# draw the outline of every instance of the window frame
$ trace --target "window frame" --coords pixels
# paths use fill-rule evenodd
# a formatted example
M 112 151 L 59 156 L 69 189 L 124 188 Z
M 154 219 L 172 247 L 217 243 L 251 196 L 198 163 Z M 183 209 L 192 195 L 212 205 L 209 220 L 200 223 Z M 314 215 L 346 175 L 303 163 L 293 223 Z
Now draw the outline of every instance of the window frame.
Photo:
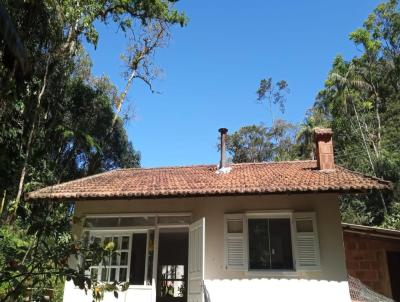
M 294 212 L 292 211 L 262 211 L 260 212 L 246 212 L 244 216 L 244 224 L 243 229 L 244 233 L 246 261 L 246 269 L 245 271 L 247 275 L 289 275 L 293 274 L 297 276 L 298 272 L 296 258 L 297 249 L 295 233 L 296 231 L 295 227 Z M 292 255 L 293 269 L 249 269 L 249 244 L 248 227 L 248 223 L 249 219 L 275 219 L 289 219 L 290 225 L 290 233 L 291 241 Z
M 128 249 L 122 249 L 120 248 L 116 250 L 117 253 L 124 252 L 128 252 L 128 261 L 127 265 L 105 265 L 101 263 L 97 265 L 90 267 L 88 271 L 89 275 L 90 275 L 93 268 L 97 269 L 97 281 L 102 282 L 114 282 L 112 281 L 101 281 L 101 271 L 103 268 L 110 269 L 114 268 L 118 268 L 118 275 L 116 272 L 116 276 L 118 276 L 118 282 L 129 282 L 131 262 L 132 244 L 132 237 L 134 233 L 148 233 L 142 231 L 144 230 L 138 231 L 129 231 L 107 230 L 88 230 L 89 234 L 89 241 L 93 237 L 101 238 L 101 245 L 106 237 L 112 237 L 110 238 L 116 237 L 121 238 L 125 236 L 129 236 L 129 244 Z M 127 273 L 125 281 L 119 281 L 119 269 L 127 267 Z M 120 259 L 120 255 L 118 255 L 116 259 Z M 122 238 L 121 240 L 121 246 L 122 244 Z M 146 258 L 146 263 L 147 261 L 147 256 Z M 146 264 L 146 269 L 147 267 L 147 262 Z
M 87 213 L 83 215 L 83 219 L 90 218 L 115 218 L 138 217 L 155 217 L 155 221 L 154 225 L 132 226 L 120 226 L 98 227 L 90 227 L 84 225 L 84 220 L 80 223 L 81 227 L 81 233 L 84 237 L 85 232 L 89 234 L 89 238 L 94 234 L 112 234 L 116 236 L 120 234 L 130 234 L 130 244 L 128 258 L 127 282 L 129 283 L 132 249 L 132 235 L 135 233 L 147 233 L 146 250 L 145 276 L 144 285 L 129 284 L 129 289 L 151 289 L 154 296 L 156 292 L 158 256 L 158 244 L 159 230 L 165 228 L 188 228 L 192 222 L 193 218 L 192 212 L 146 212 L 128 213 L 124 213 L 105 213 L 101 214 L 95 213 Z M 188 217 L 189 222 L 177 223 L 163 223 L 159 221 L 159 217 Z M 150 269 L 149 266 L 148 252 L 149 244 L 149 232 L 154 231 L 153 246 L 153 262 Z M 149 271 L 151 268 L 152 276 L 152 284 L 150 285 L 146 284 Z M 86 272 L 90 275 L 90 269 Z

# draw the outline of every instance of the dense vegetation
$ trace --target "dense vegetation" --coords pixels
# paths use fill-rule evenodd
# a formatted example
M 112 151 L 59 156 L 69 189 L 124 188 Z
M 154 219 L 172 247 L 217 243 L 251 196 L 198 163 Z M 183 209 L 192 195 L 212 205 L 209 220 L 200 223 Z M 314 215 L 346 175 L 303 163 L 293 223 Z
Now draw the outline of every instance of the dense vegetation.
M 387 227 L 400 229 L 400 14 L 398 1 L 391 0 L 378 6 L 365 22 L 362 27 L 351 33 L 349 37 L 361 51 L 360 55 L 348 60 L 340 56 L 335 58 L 323 90 L 319 92 L 314 105 L 307 113 L 303 123 L 299 127 L 279 120 L 272 123 L 272 127 L 258 126 L 246 126 L 229 136 L 227 148 L 234 162 L 271 160 L 310 159 L 314 157 L 312 132 L 315 126 L 331 127 L 334 132 L 334 146 L 336 163 L 359 172 L 389 180 L 395 184 L 393 192 L 375 192 L 362 196 L 343 196 L 341 202 L 342 217 L 344 221 L 369 225 L 382 225 Z M 280 80 L 275 86 L 270 78 L 261 80 L 257 94 L 258 100 L 266 100 L 267 108 L 271 112 L 273 104 L 283 108 L 287 83 Z
M 128 92 L 135 80 L 142 80 L 152 89 L 151 80 L 158 74 L 152 63 L 154 52 L 168 41 L 169 27 L 175 24 L 184 25 L 187 17 L 173 8 L 174 0 L 104 0 L 45 0 L 41 1 L 5 0 L 0 3 L 0 301 L 22 301 L 26 295 L 38 299 L 68 278 L 84 289 L 96 287 L 94 299 L 100 298 L 105 289 L 115 290 L 119 284 L 100 285 L 84 276 L 85 262 L 76 269 L 69 267 L 67 259 L 72 255 L 83 259 L 87 256 L 95 260 L 112 251 L 112 246 L 85 246 L 70 234 L 70 227 L 73 220 L 73 203 L 25 203 L 24 193 L 34 189 L 119 167 L 132 167 L 140 165 L 140 155 L 128 140 L 124 126 L 124 110 Z M 400 19 L 398 0 L 390 0 L 376 8 L 361 28 L 350 34 L 350 38 L 361 51 L 359 56 L 349 59 L 338 56 L 334 60 L 323 90 L 319 92 L 315 103 L 299 126 L 280 120 L 273 120 L 271 126 L 253 125 L 242 128 L 228 137 L 228 149 L 234 162 L 305 159 L 313 158 L 312 129 L 317 126 L 332 127 L 334 131 L 335 157 L 338 164 L 363 173 L 394 181 L 394 192 L 373 192 L 364 196 L 343 196 L 341 203 L 343 221 L 382 226 L 400 229 Z M 123 57 L 126 64 L 126 85 L 120 92 L 107 77 L 96 78 L 91 73 L 91 62 L 82 45 L 82 39 L 95 46 L 101 37 L 95 28 L 98 23 L 114 23 L 127 35 L 127 50 Z M 282 80 L 275 83 L 271 78 L 261 80 L 256 99 L 266 106 L 272 115 L 273 105 L 283 112 L 289 84 Z
M 107 0 L 103 1 L 51 0 L 38 1 L 8 0 L 0 2 L 0 193 L 0 301 L 22 301 L 26 295 L 38 300 L 66 278 L 71 279 L 82 288 L 92 288 L 92 281 L 84 276 L 85 263 L 74 269 L 69 268 L 67 260 L 71 255 L 80 256 L 90 255 L 91 259 L 99 259 L 106 253 L 112 252 L 112 246 L 100 247 L 96 246 L 86 247 L 70 236 L 73 208 L 72 204 L 25 202 L 24 193 L 34 189 L 119 167 L 134 167 L 140 164 L 140 155 L 128 140 L 124 125 L 123 111 L 127 93 L 134 80 L 142 80 L 151 87 L 151 81 L 154 77 L 151 60 L 156 49 L 164 45 L 168 36 L 168 28 L 175 24 L 185 25 L 186 17 L 173 8 L 174 1 L 164 0 Z M 126 63 L 126 88 L 121 92 L 105 77 L 97 78 L 92 75 L 90 59 L 82 47 L 82 39 L 95 46 L 101 38 L 95 27 L 100 23 L 113 23 L 124 32 L 129 42 L 124 59 Z M 104 288 L 97 288 L 94 298 L 100 298 Z M 113 289 L 118 285 L 112 284 L 108 289 Z

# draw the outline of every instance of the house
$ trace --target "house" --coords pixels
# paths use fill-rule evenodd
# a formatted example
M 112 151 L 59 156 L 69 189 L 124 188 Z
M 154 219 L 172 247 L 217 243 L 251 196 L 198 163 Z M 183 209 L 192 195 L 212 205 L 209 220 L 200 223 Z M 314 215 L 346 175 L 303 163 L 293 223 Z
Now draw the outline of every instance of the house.
M 74 227 L 75 234 L 103 242 L 113 240 L 117 245 L 118 257 L 113 258 L 108 266 L 93 266 L 90 272 L 93 277 L 106 281 L 116 280 L 129 282 L 129 289 L 119 294 L 118 301 L 152 302 L 179 301 L 197 302 L 202 301 L 222 302 L 227 301 L 350 301 L 338 199 L 340 193 L 364 193 L 370 190 L 385 190 L 390 188 L 389 182 L 355 173 L 334 164 L 331 129 L 316 129 L 315 134 L 317 160 L 260 163 L 226 164 L 225 159 L 225 143 L 226 129 L 221 129 L 221 165 L 204 165 L 181 167 L 119 169 L 42 189 L 31 193 L 27 196 L 29 200 L 75 201 L 75 215 L 86 218 Z M 65 287 L 64 302 L 92 300 L 68 281 Z M 116 301 L 111 293 L 105 301 Z
M 387 297 L 392 298 L 396 301 L 400 301 L 400 231 L 396 230 L 391 230 L 377 227 L 373 227 L 350 224 L 342 223 L 346 260 L 346 264 L 349 276 L 358 280 L 372 290 Z M 359 299 L 359 297 L 370 293 L 359 292 L 356 287 L 351 291 L 353 299 Z

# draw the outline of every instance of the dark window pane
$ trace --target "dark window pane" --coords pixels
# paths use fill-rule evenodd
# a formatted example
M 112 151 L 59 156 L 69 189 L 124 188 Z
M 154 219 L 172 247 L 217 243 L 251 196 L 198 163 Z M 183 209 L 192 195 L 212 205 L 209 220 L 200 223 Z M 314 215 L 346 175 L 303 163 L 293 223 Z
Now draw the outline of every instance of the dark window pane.
M 154 231 L 152 230 L 150 230 L 148 234 L 149 234 L 148 247 L 148 256 L 147 254 L 148 259 L 147 276 L 146 285 L 152 285 L 153 262 L 154 246 Z
M 291 234 L 290 219 L 269 219 L 270 248 L 271 250 L 271 269 L 293 269 L 292 247 Z
M 110 269 L 102 268 L 101 271 L 101 281 L 106 282 L 108 281 L 108 270 Z
M 130 283 L 138 285 L 144 285 L 145 266 L 146 252 L 147 234 L 133 234 L 132 239 L 132 251 L 131 260 L 130 279 Z
M 98 268 L 92 268 L 91 271 L 91 279 L 93 280 L 97 280 L 98 276 Z
M 128 252 L 121 252 L 120 255 L 120 264 L 121 266 L 129 264 L 128 263 Z
M 110 282 L 112 282 L 116 281 L 116 268 L 111 268 L 110 273 Z
M 124 217 L 120 218 L 120 226 L 151 226 L 155 225 L 155 217 Z
M 119 217 L 111 217 L 109 218 L 87 218 L 86 217 L 84 226 L 87 227 L 117 227 L 119 223 L 118 222 Z
M 112 257 L 111 265 L 117 265 L 117 262 L 118 252 L 113 252 Z
M 115 237 L 113 238 L 114 246 L 114 250 L 118 250 L 119 248 L 119 237 Z
M 127 270 L 127 268 L 120 268 L 119 271 L 119 282 L 126 282 Z
M 127 236 L 123 236 L 122 238 L 121 249 L 129 249 L 129 237 Z
M 248 222 L 249 244 L 249 269 L 270 269 L 270 260 L 268 230 L 268 219 L 249 219 Z

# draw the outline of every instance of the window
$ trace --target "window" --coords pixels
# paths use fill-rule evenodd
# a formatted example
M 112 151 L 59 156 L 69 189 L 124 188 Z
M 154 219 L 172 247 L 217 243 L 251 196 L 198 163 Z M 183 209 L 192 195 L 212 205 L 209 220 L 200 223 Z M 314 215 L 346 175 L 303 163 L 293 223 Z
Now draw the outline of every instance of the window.
M 180 215 L 159 215 L 143 214 L 143 216 L 132 216 L 110 217 L 89 217 L 85 218 L 84 223 L 84 227 L 92 229 L 97 228 L 99 229 L 104 228 L 122 227 L 125 228 L 134 227 L 141 228 L 155 226 L 156 224 L 160 225 L 183 224 L 190 224 L 191 220 L 191 216 L 186 214 Z
M 248 219 L 248 239 L 249 261 L 249 270 L 256 270 L 279 269 L 293 269 L 293 264 L 292 245 L 290 219 L 286 218 L 278 218 L 258 219 Z
M 150 230 L 136 233 L 122 233 L 118 234 L 114 233 L 95 231 L 90 236 L 90 241 L 96 241 L 104 246 L 113 241 L 116 249 L 108 255 L 99 264 L 90 266 L 90 271 L 91 277 L 103 282 L 128 282 L 134 285 L 152 285 L 152 274 L 154 247 L 154 230 Z M 86 259 L 90 263 L 92 259 Z
M 244 271 L 271 271 L 280 270 L 284 271 L 301 270 L 316 270 L 320 269 L 319 243 L 318 238 L 316 218 L 315 213 L 309 212 L 290 213 L 286 212 L 278 213 L 274 212 L 273 214 L 263 213 L 239 214 L 225 214 L 225 267 L 227 270 Z
M 91 277 L 100 281 L 107 282 L 112 282 L 116 281 L 121 282 L 125 282 L 128 280 L 129 262 L 131 237 L 128 235 L 97 235 L 97 234 L 92 237 L 92 241 L 96 241 L 105 246 L 110 242 L 114 242 L 115 247 L 115 251 L 111 253 L 103 259 L 99 265 L 91 266 L 90 271 Z
M 185 288 L 184 265 L 162 265 L 160 275 L 159 277 L 160 281 L 160 294 L 159 292 L 160 297 L 184 297 L 185 293 Z

